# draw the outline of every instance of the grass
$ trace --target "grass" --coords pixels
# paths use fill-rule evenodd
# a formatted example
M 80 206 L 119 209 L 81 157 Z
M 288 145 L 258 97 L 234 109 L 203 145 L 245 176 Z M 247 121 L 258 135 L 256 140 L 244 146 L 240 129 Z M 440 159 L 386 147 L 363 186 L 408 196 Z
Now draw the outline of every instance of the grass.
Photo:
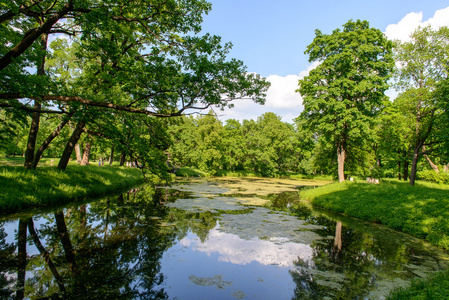
M 143 176 L 139 169 L 111 166 L 98 167 L 95 163 L 89 166 L 70 165 L 64 172 L 59 171 L 56 167 L 42 167 L 35 170 L 27 170 L 20 166 L 12 166 L 8 165 L 0 166 L 0 214 L 6 214 L 32 207 L 39 207 L 65 203 L 72 200 L 103 195 L 107 193 L 120 190 L 143 182 Z

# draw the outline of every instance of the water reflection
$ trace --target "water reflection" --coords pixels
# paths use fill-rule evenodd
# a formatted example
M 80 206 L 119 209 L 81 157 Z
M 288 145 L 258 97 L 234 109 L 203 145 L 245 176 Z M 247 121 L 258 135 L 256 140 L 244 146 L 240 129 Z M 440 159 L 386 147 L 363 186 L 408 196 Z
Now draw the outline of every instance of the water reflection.
M 190 248 L 192 250 L 207 254 L 209 256 L 216 253 L 219 261 L 228 262 L 233 264 L 244 265 L 254 262 L 264 265 L 273 265 L 285 267 L 292 267 L 295 260 L 299 258 L 306 261 L 312 258 L 313 249 L 308 245 L 290 242 L 289 239 L 273 237 L 268 240 L 262 240 L 258 238 L 254 238 L 250 240 L 241 239 L 238 235 L 222 232 L 218 226 L 209 232 L 208 239 L 203 243 L 197 236 L 187 236 L 180 241 L 180 245 Z
M 170 187 L 144 187 L 76 207 L 4 221 L 0 227 L 0 299 L 42 298 L 89 299 L 121 298 L 125 299 L 210 298 L 219 299 L 238 298 L 321 299 L 326 297 L 347 299 L 382 298 L 389 288 L 446 267 L 448 255 L 407 236 L 382 228 L 304 208 L 287 211 L 274 211 L 268 208 L 244 204 L 239 199 L 224 195 L 226 188 L 216 183 L 200 182 Z M 277 198 L 276 203 L 288 203 L 294 200 L 294 193 Z

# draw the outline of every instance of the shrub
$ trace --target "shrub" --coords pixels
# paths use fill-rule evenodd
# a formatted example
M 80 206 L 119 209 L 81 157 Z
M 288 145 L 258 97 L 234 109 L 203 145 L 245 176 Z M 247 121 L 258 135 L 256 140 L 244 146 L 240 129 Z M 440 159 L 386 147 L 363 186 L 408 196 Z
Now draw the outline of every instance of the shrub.
M 438 183 L 442 183 L 449 184 L 449 173 L 447 172 L 440 172 L 438 173 L 433 170 L 424 170 L 417 173 L 417 178 L 421 180 Z

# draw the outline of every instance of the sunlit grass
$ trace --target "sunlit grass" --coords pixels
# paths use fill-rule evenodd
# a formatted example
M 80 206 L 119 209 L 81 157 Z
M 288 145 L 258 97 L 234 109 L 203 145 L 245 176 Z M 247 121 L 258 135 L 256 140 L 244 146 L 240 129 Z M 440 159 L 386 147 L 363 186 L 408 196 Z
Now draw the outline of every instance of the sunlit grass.
M 143 176 L 139 169 L 132 168 L 103 166 L 105 167 L 99 167 L 95 165 L 85 166 L 71 165 L 63 172 L 59 171 L 56 167 L 38 168 L 35 170 L 27 170 L 20 166 L 0 166 L 0 210 L 2 214 L 16 211 L 33 206 L 46 206 L 54 204 L 59 204 L 88 196 L 97 196 L 128 187 L 143 182 Z

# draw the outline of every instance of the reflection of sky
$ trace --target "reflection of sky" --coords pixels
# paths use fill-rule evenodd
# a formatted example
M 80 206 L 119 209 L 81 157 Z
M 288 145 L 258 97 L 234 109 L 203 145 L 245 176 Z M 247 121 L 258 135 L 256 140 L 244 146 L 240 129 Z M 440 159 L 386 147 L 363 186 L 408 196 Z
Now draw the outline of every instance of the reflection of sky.
M 209 232 L 208 239 L 202 244 L 200 239 L 194 235 L 189 235 L 180 241 L 181 245 L 209 255 L 217 252 L 219 261 L 227 262 L 240 265 L 245 265 L 252 262 L 257 262 L 263 265 L 276 265 L 285 267 L 289 267 L 293 266 L 293 262 L 299 258 L 303 260 L 312 260 L 313 250 L 309 245 L 294 243 L 285 238 L 271 238 L 267 240 L 263 240 L 256 238 L 249 240 L 245 240 L 236 235 L 219 231 L 217 227 Z
M 161 270 L 164 280 L 159 287 L 164 289 L 170 299 L 231 299 L 291 299 L 294 295 L 295 284 L 289 272 L 292 268 L 287 265 L 296 258 L 302 253 L 293 253 L 295 247 L 291 247 L 289 254 L 291 258 L 283 259 L 274 254 L 276 242 L 287 246 L 276 248 L 285 255 L 291 242 L 283 241 L 244 240 L 233 234 L 221 232 L 216 228 L 211 230 L 206 242 L 202 243 L 194 233 L 190 232 L 181 240 L 165 252 L 161 261 Z M 262 249 L 271 243 L 270 249 Z

